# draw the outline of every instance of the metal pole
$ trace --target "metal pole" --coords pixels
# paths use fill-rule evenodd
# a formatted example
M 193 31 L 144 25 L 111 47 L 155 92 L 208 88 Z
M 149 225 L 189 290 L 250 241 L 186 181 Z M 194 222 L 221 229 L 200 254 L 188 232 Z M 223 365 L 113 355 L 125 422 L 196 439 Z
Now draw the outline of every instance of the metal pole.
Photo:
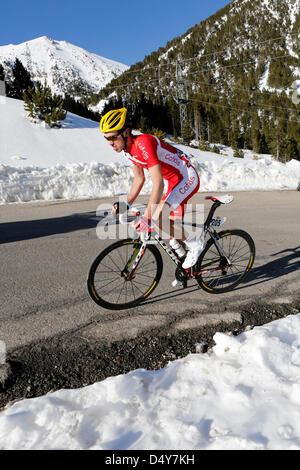
M 187 110 L 188 98 L 188 94 L 184 78 L 183 71 L 181 66 L 177 61 L 176 64 L 176 68 L 177 90 L 177 102 L 179 105 L 180 112 L 181 134 L 183 131 L 184 127 L 187 122 Z

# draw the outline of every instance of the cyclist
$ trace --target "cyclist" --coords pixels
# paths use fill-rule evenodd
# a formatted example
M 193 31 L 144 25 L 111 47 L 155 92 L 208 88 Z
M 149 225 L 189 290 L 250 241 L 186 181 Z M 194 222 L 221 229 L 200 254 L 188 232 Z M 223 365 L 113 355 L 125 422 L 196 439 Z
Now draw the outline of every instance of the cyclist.
M 129 208 L 138 196 L 145 182 L 144 170 L 148 169 L 152 184 L 152 189 L 145 212 L 135 225 L 135 229 L 139 232 L 148 231 L 152 220 L 156 228 L 163 231 L 176 240 L 187 249 L 187 254 L 182 266 L 186 270 L 196 263 L 203 248 L 203 242 L 191 236 L 186 236 L 182 227 L 174 222 L 183 217 L 185 204 L 199 189 L 200 182 L 198 174 L 190 163 L 189 158 L 179 150 L 156 137 L 148 134 L 132 135 L 132 125 L 129 121 L 126 108 L 108 111 L 100 120 L 100 129 L 104 136 L 116 152 L 122 152 L 132 167 L 134 177 L 132 185 L 126 200 L 127 209 Z M 119 203 L 114 203 L 112 211 L 119 211 Z M 167 192 L 163 195 L 165 179 L 168 183 Z

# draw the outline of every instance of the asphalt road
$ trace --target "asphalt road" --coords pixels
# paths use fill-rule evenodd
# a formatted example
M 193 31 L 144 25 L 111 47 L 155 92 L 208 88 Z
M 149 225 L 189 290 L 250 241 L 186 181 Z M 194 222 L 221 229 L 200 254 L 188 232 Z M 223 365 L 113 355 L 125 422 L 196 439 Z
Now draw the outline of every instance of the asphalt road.
M 142 306 L 126 311 L 109 311 L 98 306 L 89 298 L 86 286 L 86 276 L 92 261 L 100 251 L 113 241 L 97 239 L 95 228 L 99 220 L 96 215 L 97 207 L 110 207 L 112 198 L 71 202 L 35 203 L 5 205 L 0 207 L 0 340 L 4 341 L 8 352 L 24 346 L 65 333 L 71 333 L 88 341 L 99 340 L 109 343 L 142 336 L 154 330 L 166 334 L 190 330 L 207 325 L 239 321 L 242 306 L 254 302 L 290 303 L 298 299 L 300 292 L 300 192 L 294 191 L 266 191 L 230 193 L 235 196 L 234 202 L 218 209 L 218 214 L 228 217 L 224 228 L 241 228 L 250 233 L 256 243 L 256 258 L 254 266 L 246 281 L 230 294 L 211 295 L 198 288 L 194 280 L 187 289 L 170 287 L 174 276 L 174 264 L 164 255 L 164 272 L 159 286 Z M 205 194 L 201 193 L 193 198 L 193 204 L 203 204 Z M 205 200 L 205 213 L 211 204 Z M 145 202 L 147 198 L 141 197 L 139 202 Z

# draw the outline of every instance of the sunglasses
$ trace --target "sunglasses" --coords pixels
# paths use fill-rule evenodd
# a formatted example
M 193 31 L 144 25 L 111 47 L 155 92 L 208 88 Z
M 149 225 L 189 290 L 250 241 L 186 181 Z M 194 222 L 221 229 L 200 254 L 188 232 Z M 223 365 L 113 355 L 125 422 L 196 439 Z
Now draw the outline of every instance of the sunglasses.
M 108 136 L 110 137 L 104 136 L 107 141 L 113 141 L 117 140 L 119 136 L 120 136 L 123 131 L 119 131 L 116 135 Z

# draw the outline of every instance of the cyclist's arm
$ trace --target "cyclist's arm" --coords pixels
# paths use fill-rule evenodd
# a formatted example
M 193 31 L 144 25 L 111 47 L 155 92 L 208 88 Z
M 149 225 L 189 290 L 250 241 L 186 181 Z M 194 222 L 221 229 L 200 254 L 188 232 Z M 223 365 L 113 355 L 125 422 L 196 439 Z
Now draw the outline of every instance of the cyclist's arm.
M 155 205 L 159 204 L 162 198 L 163 194 L 164 184 L 160 164 L 150 167 L 149 170 L 150 177 L 153 185 L 151 193 L 148 202 L 147 208 L 144 214 L 144 217 L 151 219 L 153 215 L 153 211 L 155 210 Z M 151 210 L 152 207 L 152 212 Z
M 132 168 L 134 176 L 134 177 L 130 191 L 127 197 L 127 202 L 131 205 L 138 196 L 143 186 L 145 181 L 145 177 L 143 168 L 139 166 L 134 165 Z

